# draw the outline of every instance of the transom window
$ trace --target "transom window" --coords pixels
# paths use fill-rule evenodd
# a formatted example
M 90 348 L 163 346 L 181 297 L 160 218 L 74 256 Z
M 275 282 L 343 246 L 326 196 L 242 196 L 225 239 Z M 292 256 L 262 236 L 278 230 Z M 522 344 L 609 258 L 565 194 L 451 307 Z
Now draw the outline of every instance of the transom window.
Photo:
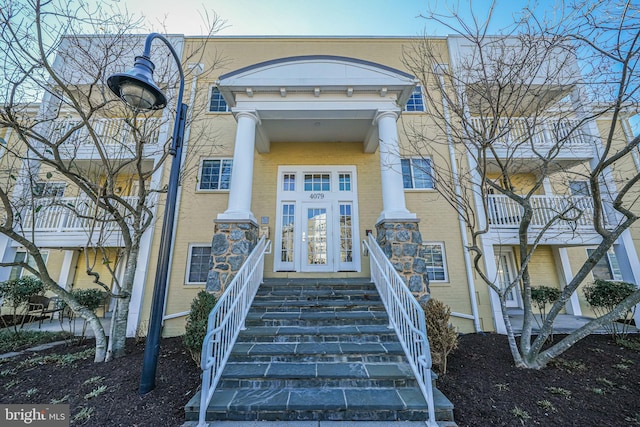
M 403 178 L 403 184 L 405 189 L 434 189 L 434 184 L 432 174 L 432 170 L 431 159 L 419 158 L 406 158 L 401 160 Z
M 199 245 L 192 245 L 189 249 L 189 255 L 187 277 L 187 283 L 194 284 L 206 283 L 208 273 L 210 266 L 209 264 L 211 255 L 211 246 Z
M 53 182 L 48 181 L 44 182 L 35 182 L 33 189 L 33 193 L 34 197 L 40 198 L 51 197 L 63 197 L 66 185 L 66 183 L 62 182 Z
M 231 177 L 232 163 L 232 159 L 208 159 L 202 161 L 198 189 L 203 190 L 225 190 L 229 189 Z
M 426 264 L 427 274 L 430 281 L 439 282 L 448 282 L 444 247 L 444 243 L 438 243 L 424 243 L 421 252 L 421 257 L 425 258 Z
M 351 191 L 351 174 L 347 173 L 340 173 L 339 176 L 339 191 Z
M 330 191 L 330 174 L 304 174 L 304 191 Z
M 211 112 L 229 112 L 228 106 L 221 93 L 219 89 L 214 86 L 211 91 L 209 110 Z
M 295 191 L 295 174 L 284 174 L 283 181 L 283 191 Z
M 405 111 L 412 112 L 421 112 L 425 111 L 425 107 L 423 98 L 422 93 L 422 86 L 416 86 L 409 99 L 405 107 Z

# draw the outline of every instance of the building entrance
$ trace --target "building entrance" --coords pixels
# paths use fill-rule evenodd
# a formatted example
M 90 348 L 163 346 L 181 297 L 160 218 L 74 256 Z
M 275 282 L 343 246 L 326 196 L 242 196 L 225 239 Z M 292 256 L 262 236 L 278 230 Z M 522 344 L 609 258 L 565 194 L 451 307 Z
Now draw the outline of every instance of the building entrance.
M 278 176 L 278 206 L 275 243 L 277 248 L 274 259 L 276 271 L 319 272 L 360 271 L 360 262 L 357 204 L 357 184 L 355 167 L 351 166 L 298 166 L 292 167 L 280 166 Z

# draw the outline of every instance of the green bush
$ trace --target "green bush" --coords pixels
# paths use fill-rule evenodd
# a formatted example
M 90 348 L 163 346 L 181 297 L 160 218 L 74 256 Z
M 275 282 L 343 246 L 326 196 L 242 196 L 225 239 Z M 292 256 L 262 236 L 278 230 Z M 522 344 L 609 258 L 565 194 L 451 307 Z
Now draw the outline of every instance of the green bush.
M 183 338 L 184 345 L 189 351 L 193 360 L 200 366 L 202 347 L 207 329 L 208 315 L 214 307 L 217 301 L 216 296 L 207 292 L 202 289 L 197 295 L 192 302 L 190 312 L 187 319 L 185 334 Z
M 73 290 L 71 293 L 74 298 L 77 302 L 85 307 L 91 311 L 94 311 L 102 305 L 105 301 L 107 296 L 106 292 L 96 288 L 92 288 L 88 289 L 83 289 Z
M 636 286 L 630 283 L 598 279 L 584 289 L 584 294 L 587 301 L 593 308 L 595 313 L 600 317 L 610 312 L 621 302 L 637 290 Z M 618 328 L 617 322 L 612 322 L 608 327 L 610 332 L 614 338 L 619 335 L 624 336 L 628 333 L 627 324 L 627 320 L 634 315 L 635 306 L 626 312 L 623 321 L 623 325 L 621 329 Z
M 28 307 L 28 301 L 31 296 L 44 294 L 45 290 L 44 286 L 41 280 L 34 276 L 29 275 L 0 283 L 0 296 L 3 300 L 2 304 L 11 308 L 12 322 L 14 327 L 14 331 L 17 332 L 17 325 L 21 323 L 18 320 L 25 314 Z
M 543 323 L 546 319 L 546 308 L 547 304 L 552 304 L 556 302 L 560 297 L 561 293 L 560 289 L 552 287 L 546 286 L 541 286 L 537 287 L 531 287 L 531 298 L 534 306 L 539 310 L 541 317 Z M 537 323 L 537 317 L 536 320 Z
M 449 323 L 450 317 L 450 308 L 440 301 L 431 298 L 427 303 L 422 306 L 425 313 L 427 332 L 431 350 L 432 362 L 439 373 L 445 374 L 447 367 L 447 359 L 449 354 L 458 347 L 458 334 L 453 326 Z

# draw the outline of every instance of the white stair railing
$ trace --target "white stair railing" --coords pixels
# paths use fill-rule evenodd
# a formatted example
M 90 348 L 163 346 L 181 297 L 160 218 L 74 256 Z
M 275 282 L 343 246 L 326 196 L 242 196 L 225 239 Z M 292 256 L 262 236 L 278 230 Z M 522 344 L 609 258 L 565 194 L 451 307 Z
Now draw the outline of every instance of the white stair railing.
M 369 252 L 371 277 L 377 288 L 389 317 L 390 325 L 395 331 L 411 366 L 428 407 L 429 419 L 426 425 L 436 427 L 435 410 L 433 398 L 432 377 L 431 371 L 432 363 L 429 341 L 428 341 L 424 311 L 371 234 L 370 233 L 367 240 L 363 240 L 363 252 Z
M 262 237 L 216 304 L 209 315 L 208 320 L 207 332 L 203 344 L 201 359 L 201 366 L 203 374 L 199 414 L 199 427 L 207 426 L 206 417 L 206 412 L 231 351 L 240 332 L 244 327 L 247 314 L 259 287 L 263 280 L 264 262 L 264 255 L 270 253 L 271 242 Z

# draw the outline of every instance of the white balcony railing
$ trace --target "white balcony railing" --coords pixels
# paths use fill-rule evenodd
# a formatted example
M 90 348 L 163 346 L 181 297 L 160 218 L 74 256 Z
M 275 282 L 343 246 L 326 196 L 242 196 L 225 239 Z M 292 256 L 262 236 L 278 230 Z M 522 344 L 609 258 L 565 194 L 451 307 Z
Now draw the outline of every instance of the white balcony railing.
M 593 215 L 594 210 L 593 199 L 589 197 L 571 196 L 536 195 L 531 197 L 531 204 L 534 211 L 530 228 L 541 228 L 556 220 L 551 229 L 584 230 L 594 230 Z M 522 215 L 522 208 L 517 202 L 504 195 L 488 195 L 487 215 L 491 228 L 500 229 L 511 229 L 519 227 Z M 556 219 L 559 214 L 572 220 Z
M 521 118 L 498 119 L 499 136 L 495 141 L 495 145 L 498 149 L 502 146 L 514 148 L 522 144 L 524 149 L 532 146 L 539 148 L 552 147 L 556 145 L 564 147 L 589 147 L 589 140 L 579 124 L 578 120 L 565 119 L 559 120 L 536 118 L 521 117 Z M 482 119 L 478 117 L 472 117 L 471 121 L 474 130 L 488 129 L 491 124 L 490 119 Z
M 113 221 L 109 221 L 110 215 L 100 209 L 96 210 L 95 204 L 91 199 L 84 197 L 78 197 L 72 198 L 65 197 L 61 198 L 44 198 L 34 199 L 34 205 L 25 208 L 22 212 L 21 231 L 50 232 L 69 232 L 89 230 L 92 226 L 94 216 L 100 220 L 94 224 L 96 229 L 111 230 L 119 226 Z M 133 196 L 122 197 L 128 203 L 135 205 L 138 198 Z M 120 207 L 120 213 L 125 214 L 124 208 Z
M 107 146 L 127 146 L 131 147 L 135 146 L 134 130 L 123 118 L 115 118 L 113 119 L 91 119 L 89 122 L 95 134 L 99 136 L 102 145 Z M 60 140 L 69 131 L 80 124 L 82 120 L 70 118 L 54 120 L 50 126 L 48 136 L 50 141 L 54 143 Z M 142 133 L 146 139 L 145 144 L 155 144 L 158 142 L 161 124 L 159 118 L 136 119 L 136 127 L 142 129 Z M 65 142 L 63 146 L 70 147 L 81 148 L 87 145 L 94 145 L 94 141 L 90 136 L 88 126 L 84 126 L 73 132 Z

